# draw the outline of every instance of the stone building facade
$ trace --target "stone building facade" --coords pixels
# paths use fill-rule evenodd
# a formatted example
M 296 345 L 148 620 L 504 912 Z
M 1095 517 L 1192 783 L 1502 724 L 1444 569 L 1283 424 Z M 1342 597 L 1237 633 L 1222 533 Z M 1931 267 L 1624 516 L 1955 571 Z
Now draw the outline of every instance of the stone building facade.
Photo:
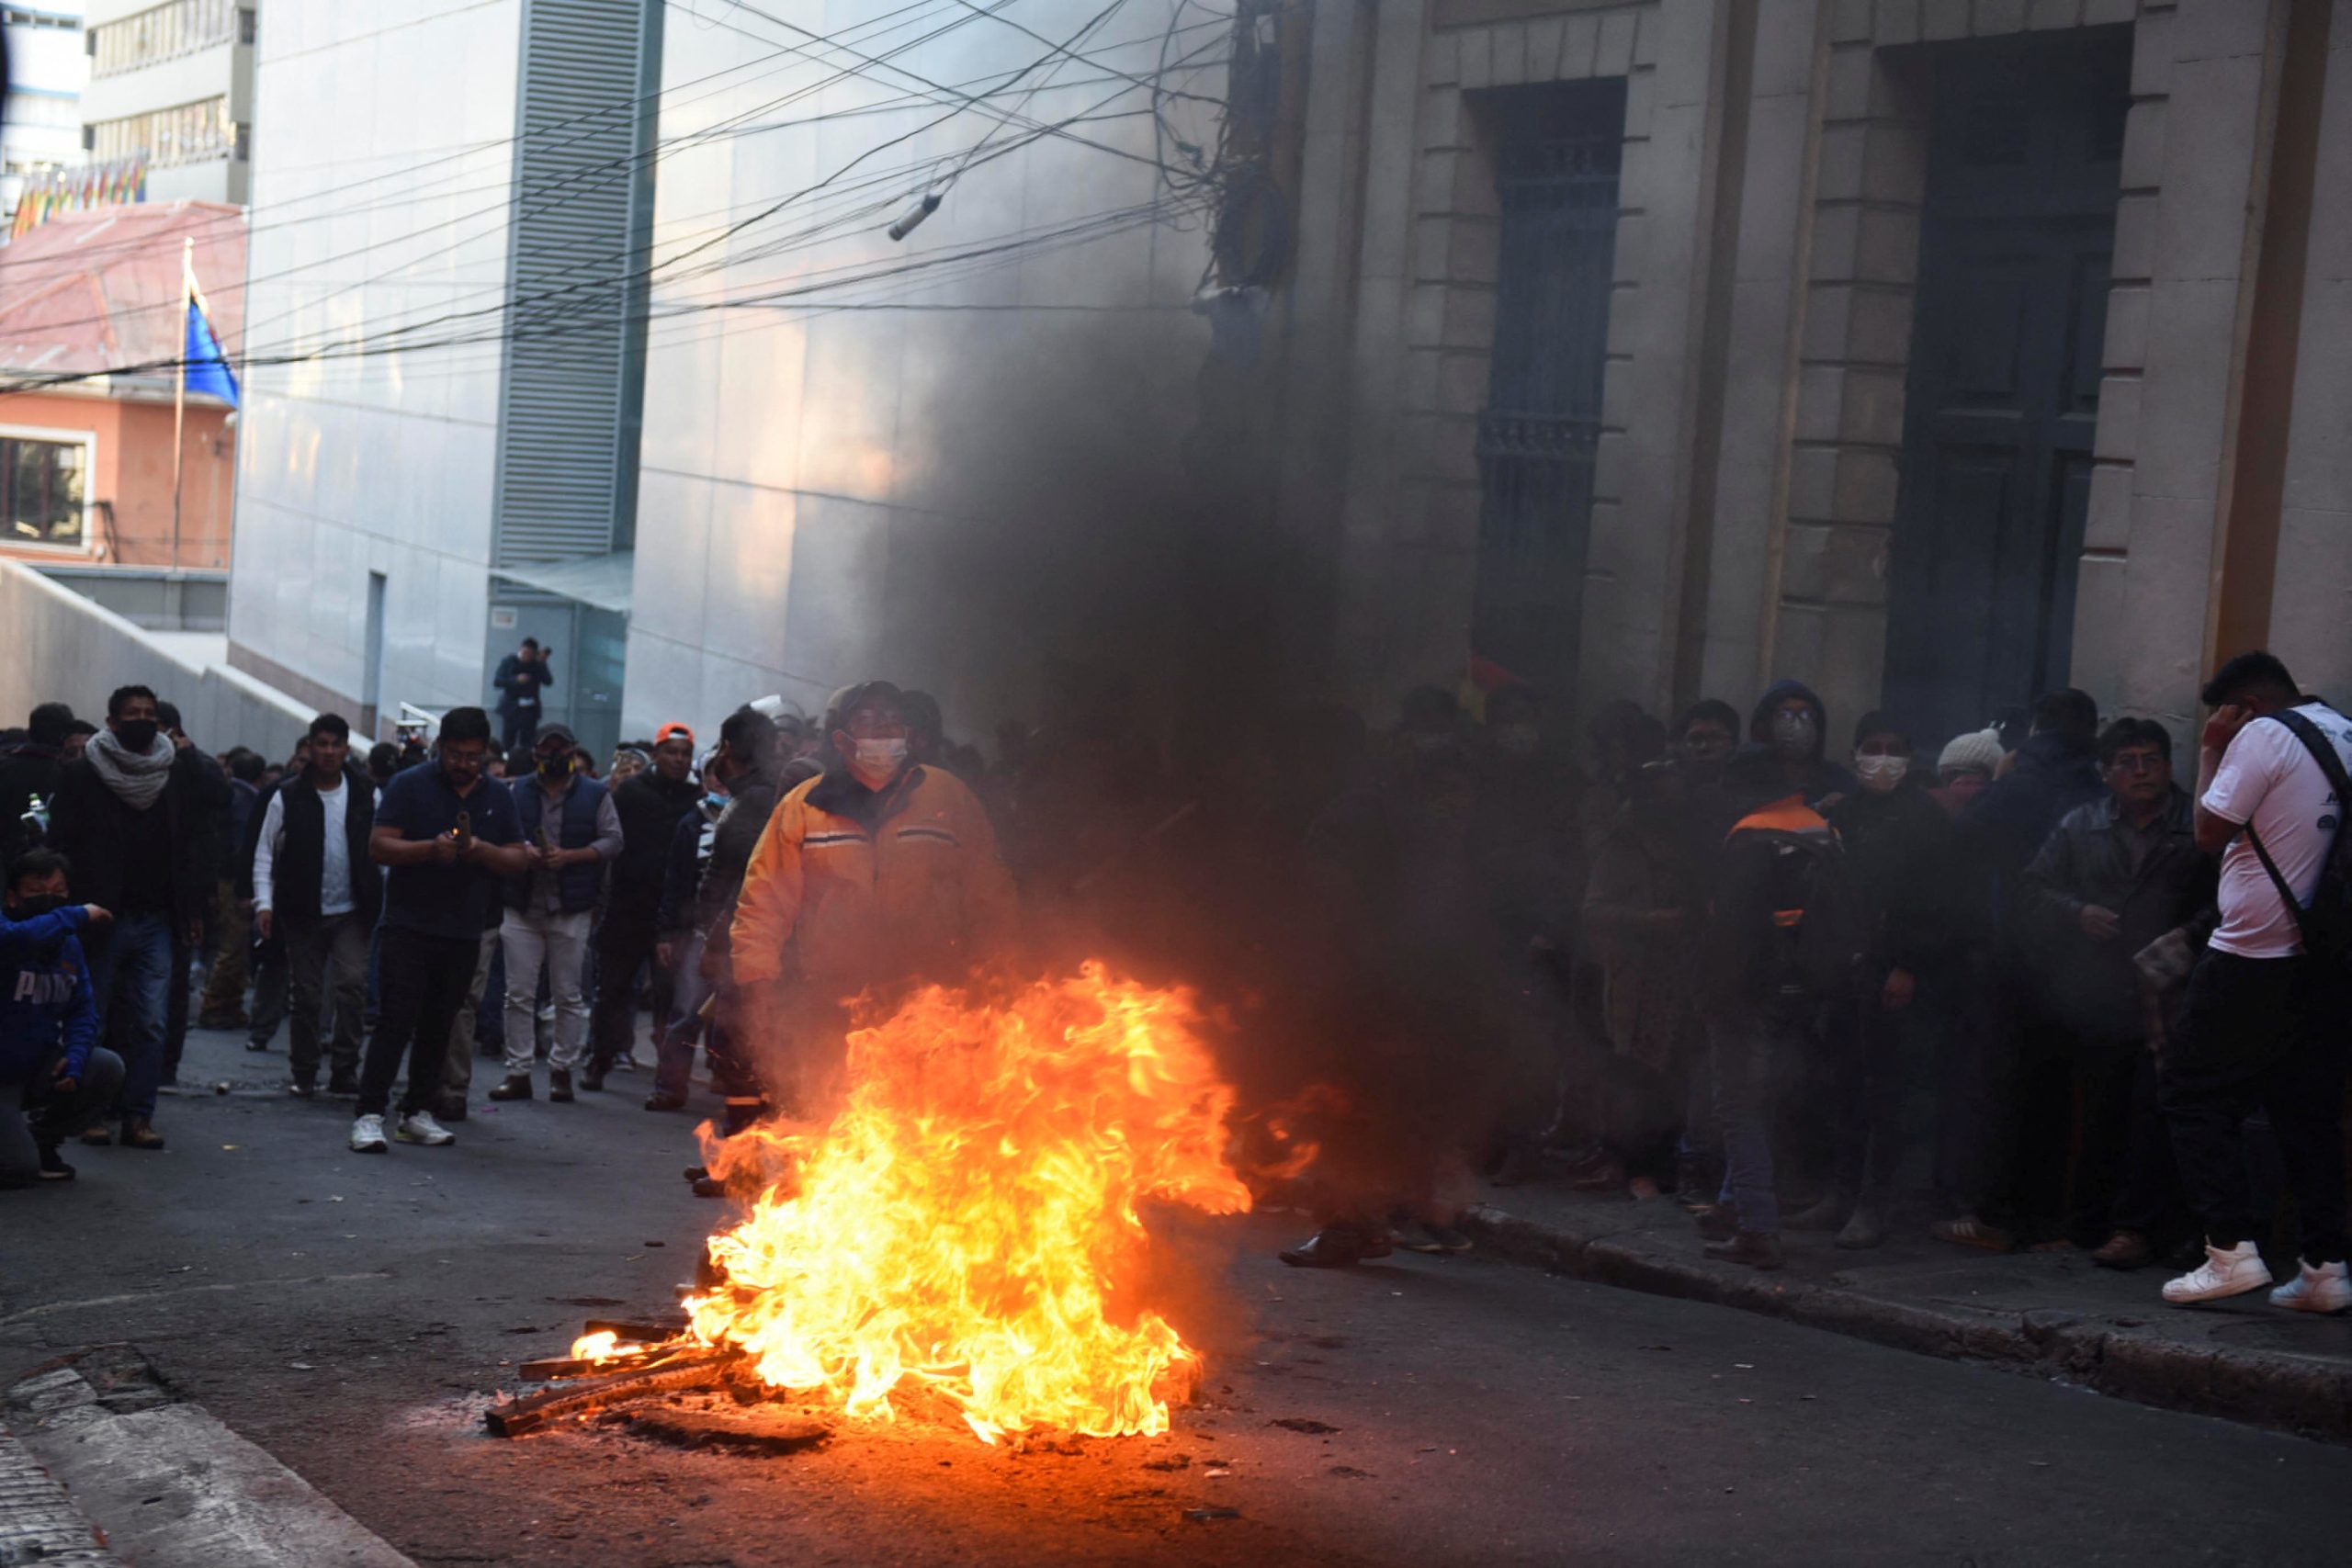
M 1336 554 L 1329 669 L 1376 709 L 1405 685 L 1454 678 L 1471 660 L 1573 694 L 1580 711 L 1620 694 L 1662 710 L 1709 694 L 1744 703 L 1777 675 L 1815 682 L 1842 725 L 1882 701 L 1907 712 L 1926 743 L 2060 683 L 2188 731 L 2201 672 L 2230 651 L 2271 646 L 2312 686 L 2343 691 L 2352 670 L 2342 605 L 2352 565 L 2352 6 L 2330 0 L 1317 0 L 1300 122 L 1295 254 L 1283 301 L 1289 428 L 1282 521 Z

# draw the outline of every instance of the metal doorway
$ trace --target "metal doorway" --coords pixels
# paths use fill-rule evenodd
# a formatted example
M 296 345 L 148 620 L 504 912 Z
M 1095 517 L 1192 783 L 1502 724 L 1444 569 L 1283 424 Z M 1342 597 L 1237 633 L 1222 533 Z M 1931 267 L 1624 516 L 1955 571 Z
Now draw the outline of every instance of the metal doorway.
M 1482 128 L 1490 135 L 1501 215 L 1495 327 L 1487 404 L 1479 420 L 1477 446 L 1482 489 L 1480 536 L 1472 633 L 1475 652 L 1512 674 L 1558 694 L 1574 691 L 1606 355 L 1624 106 L 1622 78 L 1492 93 L 1481 107 Z
M 1939 49 L 1900 480 L 1891 564 L 1885 700 L 1927 739 L 1984 725 L 1997 710 L 2068 683 L 2076 578 L 2087 508 L 2130 70 L 2130 28 L 2088 29 L 2062 43 L 2051 35 Z

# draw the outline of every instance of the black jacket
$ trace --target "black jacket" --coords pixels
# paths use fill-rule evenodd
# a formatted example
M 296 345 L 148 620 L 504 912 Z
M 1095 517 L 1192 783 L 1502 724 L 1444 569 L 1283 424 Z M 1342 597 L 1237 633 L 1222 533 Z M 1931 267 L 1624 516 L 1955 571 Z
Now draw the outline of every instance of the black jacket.
M 613 795 L 623 834 L 623 849 L 612 865 L 608 918 L 652 921 L 662 896 L 664 873 L 671 844 L 679 822 L 692 811 L 704 792 L 693 779 L 671 781 L 650 770 L 626 782 Z
M 2155 841 L 2136 872 L 2132 865 L 2131 831 L 2110 796 L 2078 807 L 2062 818 L 2024 874 L 2022 925 L 2049 998 L 2059 1019 L 2095 1042 L 2112 1043 L 2140 1039 L 2146 1032 L 2139 979 L 2132 957 L 2151 942 L 2185 925 L 2200 936 L 2209 932 L 2217 879 L 2216 863 L 2195 847 L 2192 801 L 2175 786 Z M 2109 908 L 2120 917 L 2120 936 L 2101 942 L 2082 931 L 2078 917 L 2086 905 Z
M 667 849 L 661 896 L 655 917 L 655 930 L 663 936 L 681 933 L 701 926 L 700 891 L 717 837 L 717 822 L 698 809 L 684 814 L 675 826 Z
M 2092 755 L 2052 733 L 2030 736 L 2019 749 L 2012 772 L 1988 787 L 1970 807 L 1963 823 L 1988 908 L 1982 912 L 2012 961 L 2021 956 L 2021 948 L 2030 939 L 2022 874 L 2059 821 L 2075 807 L 2098 800 L 2107 794 Z
M 513 716 L 527 703 L 537 710 L 543 711 L 542 694 L 555 683 L 545 658 L 526 661 L 517 655 L 510 653 L 502 660 L 493 675 L 492 684 L 500 694 L 496 710 L 503 716 Z M 526 683 L 519 679 L 526 671 L 537 678 L 535 683 Z
M 729 804 L 718 821 L 711 852 L 697 890 L 695 924 L 704 932 L 712 952 L 728 952 L 732 918 L 752 854 L 786 789 L 769 770 L 763 768 L 737 781 Z
M 87 758 L 64 766 L 51 805 L 50 843 L 70 858 L 72 897 L 119 911 L 126 878 L 126 853 L 132 810 L 111 791 Z M 177 755 L 164 790 L 151 810 L 164 812 L 170 910 L 176 929 L 199 917 L 212 895 L 215 865 L 206 860 L 208 827 L 204 815 L 212 800 L 202 768 L 208 760 L 191 747 Z
M 273 908 L 280 918 L 299 920 L 319 919 L 324 863 L 324 809 L 318 791 L 306 773 L 281 782 L 283 840 L 273 864 Z M 374 803 L 373 786 L 363 770 L 347 766 L 344 784 L 346 794 L 344 824 L 356 913 L 371 928 L 380 910 L 382 868 L 373 862 L 368 850 Z M 252 861 L 247 859 L 246 879 L 250 880 Z
M 37 834 L 19 826 L 32 798 L 47 800 L 54 792 L 64 765 L 55 748 L 26 740 L 0 754 L 0 850 L 8 860 L 34 845 Z
M 1883 795 L 1860 789 L 1842 800 L 1826 815 L 1842 840 L 1847 863 L 1862 897 L 1871 931 L 1871 956 L 1881 970 L 1900 967 L 1916 975 L 1935 968 L 1962 939 L 1967 925 L 1961 906 L 1966 897 L 1958 861 L 1959 833 L 1948 812 L 1910 781 Z

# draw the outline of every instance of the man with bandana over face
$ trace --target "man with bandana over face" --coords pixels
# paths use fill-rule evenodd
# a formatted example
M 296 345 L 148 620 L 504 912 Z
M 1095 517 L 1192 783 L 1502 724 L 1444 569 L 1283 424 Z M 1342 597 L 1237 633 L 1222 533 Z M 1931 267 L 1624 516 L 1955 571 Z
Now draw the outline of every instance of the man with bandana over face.
M 93 736 L 83 758 L 64 767 L 51 807 L 51 842 L 71 861 L 74 897 L 113 910 L 117 919 L 103 940 L 93 940 L 91 976 L 100 1023 L 121 1046 L 126 1074 L 119 1104 L 124 1145 L 151 1151 L 164 1147 L 164 1138 L 151 1125 L 164 1073 L 165 1036 L 175 948 L 195 942 L 212 879 L 198 862 L 203 757 L 191 747 L 180 747 L 164 731 L 158 700 L 151 689 L 134 684 L 110 694 L 105 729 Z M 85 1131 L 84 1142 L 104 1145 L 115 1139 L 100 1123 Z
M 793 788 L 779 800 L 750 859 L 732 925 L 730 943 L 736 1031 L 773 1062 L 772 1086 L 788 1102 L 798 1089 L 803 1110 L 831 1071 L 844 998 L 923 982 L 957 983 L 1012 942 L 1018 915 L 1016 895 L 985 811 L 967 787 L 944 770 L 913 761 L 906 699 L 897 686 L 878 680 L 845 690 L 826 717 L 831 750 L 823 773 Z

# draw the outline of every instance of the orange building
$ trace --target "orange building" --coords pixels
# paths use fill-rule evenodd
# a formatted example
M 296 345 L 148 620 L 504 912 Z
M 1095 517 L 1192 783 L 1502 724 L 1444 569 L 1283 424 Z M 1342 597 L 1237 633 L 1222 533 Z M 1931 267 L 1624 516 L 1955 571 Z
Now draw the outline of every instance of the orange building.
M 0 251 L 0 555 L 37 560 L 211 569 L 228 566 L 235 466 L 235 412 L 215 398 L 191 392 L 182 400 L 175 442 L 175 397 L 186 319 L 183 259 L 204 292 L 209 316 L 232 365 L 241 354 L 246 244 L 245 210 L 212 203 L 177 202 L 106 208 L 54 217 Z

